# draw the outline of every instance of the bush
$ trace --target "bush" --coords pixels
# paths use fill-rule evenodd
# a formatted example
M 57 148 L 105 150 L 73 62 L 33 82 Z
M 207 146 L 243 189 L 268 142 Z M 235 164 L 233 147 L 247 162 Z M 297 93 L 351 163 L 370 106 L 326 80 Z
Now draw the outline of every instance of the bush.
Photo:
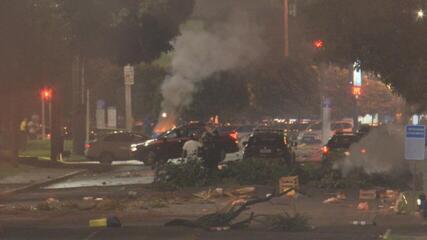
M 259 159 L 252 158 L 239 161 L 229 163 L 225 170 L 222 171 L 222 177 L 234 179 L 237 183 L 242 184 L 277 184 L 280 177 L 294 175 L 297 171 L 297 167 L 290 167 L 278 159 Z
M 208 171 L 205 169 L 200 161 L 193 160 L 180 164 L 171 164 L 169 163 L 163 166 L 158 172 L 156 181 L 157 187 L 170 190 L 175 188 L 190 187 L 196 187 L 205 186 L 208 181 Z
M 172 190 L 177 188 L 190 187 L 199 187 L 216 184 L 234 182 L 241 184 L 277 184 L 279 177 L 292 175 L 304 170 L 293 167 L 289 167 L 281 161 L 277 159 L 245 159 L 247 160 L 238 161 L 229 163 L 226 168 L 220 171 L 216 171 L 209 174 L 200 161 L 190 161 L 180 164 L 168 164 L 164 166 L 159 170 L 155 186 L 159 189 Z

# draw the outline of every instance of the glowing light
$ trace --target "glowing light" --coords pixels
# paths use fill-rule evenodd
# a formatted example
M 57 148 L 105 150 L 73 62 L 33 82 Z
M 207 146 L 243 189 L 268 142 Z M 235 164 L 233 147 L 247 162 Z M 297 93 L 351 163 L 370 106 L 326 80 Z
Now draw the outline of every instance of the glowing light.
M 425 14 L 423 9 L 419 9 L 416 14 L 417 14 L 417 18 L 419 19 L 423 19 Z
M 319 39 L 318 39 L 314 41 L 313 40 L 313 44 L 315 48 L 320 49 L 324 47 L 324 45 L 325 45 L 323 40 Z
M 162 118 L 167 118 L 168 114 L 165 112 L 162 113 Z

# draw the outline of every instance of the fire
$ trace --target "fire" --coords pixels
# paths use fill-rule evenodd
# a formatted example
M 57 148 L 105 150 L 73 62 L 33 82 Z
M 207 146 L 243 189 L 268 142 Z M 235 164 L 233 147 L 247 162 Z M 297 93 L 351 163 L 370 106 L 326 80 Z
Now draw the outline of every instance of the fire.
M 155 133 L 158 134 L 165 132 L 171 129 L 176 127 L 175 118 L 173 117 L 167 117 L 165 118 L 161 118 L 155 127 L 154 130 Z

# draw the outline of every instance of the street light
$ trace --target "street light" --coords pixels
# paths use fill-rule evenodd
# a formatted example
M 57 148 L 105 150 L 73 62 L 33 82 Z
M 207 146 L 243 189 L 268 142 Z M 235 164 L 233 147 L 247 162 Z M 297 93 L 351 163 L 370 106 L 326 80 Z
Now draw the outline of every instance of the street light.
M 46 135 L 45 107 L 45 102 L 48 102 L 49 104 L 49 125 L 51 129 L 51 125 L 52 113 L 51 115 L 52 110 L 51 99 L 52 99 L 53 91 L 51 88 L 42 88 L 40 92 L 42 106 L 41 104 L 41 109 L 42 127 L 42 139 L 45 139 Z

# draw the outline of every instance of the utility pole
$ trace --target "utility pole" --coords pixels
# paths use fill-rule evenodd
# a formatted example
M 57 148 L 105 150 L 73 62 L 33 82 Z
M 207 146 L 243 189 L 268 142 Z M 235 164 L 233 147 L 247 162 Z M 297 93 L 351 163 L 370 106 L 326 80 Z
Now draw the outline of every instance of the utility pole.
M 288 1 L 290 0 L 284 0 L 284 10 L 283 8 L 284 14 L 284 56 L 287 57 L 289 56 L 289 3 Z
M 45 140 L 46 133 L 46 129 L 45 114 L 45 100 L 42 96 L 41 103 L 41 117 L 42 133 L 42 140 Z
M 132 113 L 131 92 L 131 87 L 134 83 L 134 67 L 130 65 L 128 65 L 124 67 L 124 74 L 125 94 L 125 106 L 126 124 L 126 128 L 129 132 L 130 131 L 132 130 L 133 120 Z
M 90 139 L 90 90 L 88 89 L 86 89 L 86 127 L 85 125 L 86 129 L 85 142 L 88 143 Z

